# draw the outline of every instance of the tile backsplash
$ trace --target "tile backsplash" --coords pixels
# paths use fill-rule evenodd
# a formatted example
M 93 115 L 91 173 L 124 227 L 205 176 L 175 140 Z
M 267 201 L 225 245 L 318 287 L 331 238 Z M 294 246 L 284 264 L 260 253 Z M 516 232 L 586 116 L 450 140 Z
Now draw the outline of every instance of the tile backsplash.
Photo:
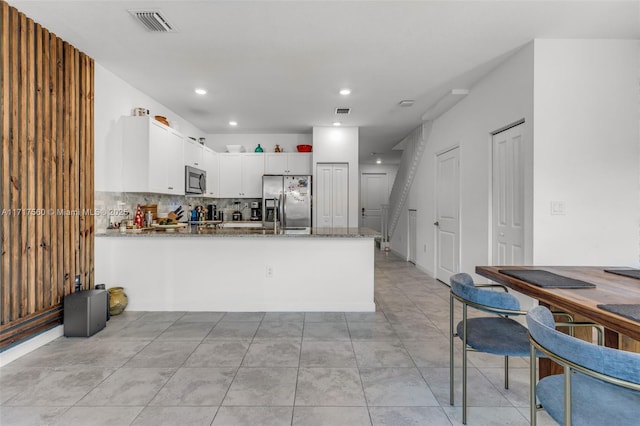
M 96 191 L 94 201 L 96 211 L 101 213 L 95 216 L 95 228 L 97 233 L 103 233 L 111 223 L 116 223 L 128 219 L 133 219 L 137 206 L 142 205 L 157 204 L 158 216 L 166 217 L 168 213 L 175 210 L 181 206 L 185 213 L 181 221 L 185 221 L 189 219 L 190 210 L 199 205 L 215 204 L 218 210 L 223 212 L 225 220 L 230 220 L 233 212 L 237 209 L 235 203 L 239 201 L 244 220 L 248 220 L 250 215 L 250 206 L 252 201 L 262 201 L 258 199 L 226 199 L 147 193 L 112 192 Z

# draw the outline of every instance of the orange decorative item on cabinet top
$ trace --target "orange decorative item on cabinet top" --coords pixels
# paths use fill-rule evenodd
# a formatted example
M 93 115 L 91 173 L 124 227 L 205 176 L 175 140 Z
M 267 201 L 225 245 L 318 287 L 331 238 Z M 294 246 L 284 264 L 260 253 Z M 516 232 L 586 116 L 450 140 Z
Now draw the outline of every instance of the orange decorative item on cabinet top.
M 157 115 L 154 117 L 156 121 L 158 121 L 163 124 L 170 127 L 170 125 L 166 117 Z
M 311 152 L 312 150 L 312 145 L 304 144 L 300 144 L 302 145 L 297 145 L 297 148 L 298 152 Z

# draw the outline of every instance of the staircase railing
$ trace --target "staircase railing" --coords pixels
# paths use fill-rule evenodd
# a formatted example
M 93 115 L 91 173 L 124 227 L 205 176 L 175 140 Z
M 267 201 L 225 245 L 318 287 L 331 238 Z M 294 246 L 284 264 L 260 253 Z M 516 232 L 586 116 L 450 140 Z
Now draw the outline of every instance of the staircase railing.
M 386 236 L 386 242 L 394 232 L 400 217 L 419 164 L 431 131 L 432 123 L 433 122 L 429 121 L 424 123 L 409 134 L 400 144 L 404 144 L 404 150 L 395 180 L 389 197 L 388 216 L 387 224 L 383 229 L 383 236 Z

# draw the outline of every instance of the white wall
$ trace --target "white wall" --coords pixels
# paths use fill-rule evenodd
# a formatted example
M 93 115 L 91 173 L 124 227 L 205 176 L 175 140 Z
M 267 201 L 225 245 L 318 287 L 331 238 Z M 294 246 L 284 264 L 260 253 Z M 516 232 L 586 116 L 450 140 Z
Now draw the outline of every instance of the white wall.
M 390 192 L 396 177 L 398 169 L 398 164 L 362 164 L 358 167 L 360 167 L 360 174 L 367 173 L 386 173 L 388 178 L 388 192 Z
M 638 267 L 638 220 L 640 210 L 638 200 L 639 154 L 638 87 L 640 42 L 632 40 L 536 40 L 535 47 L 534 199 L 534 263 L 541 264 L 621 265 Z M 564 201 L 566 210 L 566 215 L 550 215 L 550 201 Z
M 123 116 L 131 115 L 133 107 L 143 107 L 149 109 L 151 116 L 160 115 L 167 117 L 172 127 L 186 136 L 200 137 L 205 136 L 203 132 L 166 107 L 147 95 L 132 86 L 96 62 L 95 67 L 94 131 L 95 167 L 95 191 L 118 191 L 122 188 L 115 187 L 111 184 L 122 175 L 122 151 L 126 156 L 126 147 L 122 147 L 122 130 L 119 124 L 119 119 Z
M 265 152 L 274 152 L 276 143 L 286 152 L 297 152 L 297 145 L 304 145 L 302 144 L 312 145 L 312 137 L 311 133 L 305 134 L 271 134 L 263 133 L 259 134 L 245 133 L 240 133 L 236 134 L 206 134 L 206 145 L 218 152 L 226 152 L 226 145 L 242 145 L 245 152 L 253 152 L 259 143 Z
M 640 134 L 638 117 L 639 93 L 638 87 L 640 42 L 620 40 L 535 40 L 499 66 L 473 87 L 466 98 L 434 121 L 430 137 L 404 209 L 416 208 L 418 212 L 417 266 L 434 274 L 435 162 L 437 153 L 452 146 L 460 146 L 460 227 L 461 233 L 460 270 L 472 273 L 476 265 L 491 264 L 490 212 L 491 202 L 491 132 L 520 119 L 525 119 L 525 262 L 539 264 L 622 265 L 639 267 L 639 219 L 638 184 L 640 173 Z M 406 220 L 401 220 L 391 240 L 393 250 L 406 257 Z M 550 201 L 565 201 L 565 216 L 550 216 Z
M 526 45 L 471 88 L 469 95 L 444 114 L 435 120 L 421 161 L 418 167 L 404 210 L 417 209 L 417 248 L 416 263 L 419 268 L 433 275 L 435 270 L 435 204 L 436 154 L 459 145 L 460 167 L 460 270 L 472 274 L 476 265 L 487 264 L 490 260 L 490 193 L 491 171 L 491 133 L 523 118 L 530 123 L 533 112 L 533 43 Z M 392 250 L 403 256 L 407 255 L 407 216 L 403 213 L 391 241 Z M 532 138 L 531 125 L 526 124 L 525 137 L 529 144 Z M 532 198 L 530 192 L 526 196 L 529 206 Z M 530 248 L 531 242 L 530 235 L 526 243 Z
M 317 168 L 317 163 L 349 163 L 349 227 L 358 227 L 359 187 L 359 179 L 360 181 L 358 150 L 359 150 L 359 129 L 356 127 L 313 127 L 313 171 L 314 175 Z

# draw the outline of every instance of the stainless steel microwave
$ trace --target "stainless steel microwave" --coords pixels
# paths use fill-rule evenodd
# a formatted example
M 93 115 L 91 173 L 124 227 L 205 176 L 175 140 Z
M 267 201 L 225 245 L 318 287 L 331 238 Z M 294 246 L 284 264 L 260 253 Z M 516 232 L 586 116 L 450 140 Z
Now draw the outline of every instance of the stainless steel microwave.
M 206 194 L 206 171 L 189 166 L 185 166 L 185 194 Z

